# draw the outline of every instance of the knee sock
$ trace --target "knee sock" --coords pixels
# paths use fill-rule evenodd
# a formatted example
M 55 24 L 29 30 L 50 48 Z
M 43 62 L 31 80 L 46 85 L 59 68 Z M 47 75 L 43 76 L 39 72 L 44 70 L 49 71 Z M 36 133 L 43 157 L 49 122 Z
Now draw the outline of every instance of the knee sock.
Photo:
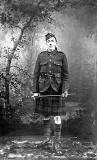
M 61 121 L 61 117 L 59 116 L 55 116 L 54 119 L 54 136 L 56 140 L 59 140 L 61 136 L 61 126 L 62 128 Z
M 44 129 L 43 127 L 44 136 L 49 137 L 50 137 L 51 130 L 50 129 L 50 120 L 44 120 L 44 126 L 43 124 Z

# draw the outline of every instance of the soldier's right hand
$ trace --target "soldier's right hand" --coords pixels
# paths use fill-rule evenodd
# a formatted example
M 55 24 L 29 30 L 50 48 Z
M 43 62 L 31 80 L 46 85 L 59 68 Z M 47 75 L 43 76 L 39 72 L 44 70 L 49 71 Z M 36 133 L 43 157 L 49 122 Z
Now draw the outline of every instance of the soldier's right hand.
M 33 95 L 34 97 L 38 97 L 39 95 L 39 93 L 34 93 Z
M 35 97 L 36 99 L 39 95 L 39 93 L 33 93 L 33 96 L 32 96 L 35 101 Z

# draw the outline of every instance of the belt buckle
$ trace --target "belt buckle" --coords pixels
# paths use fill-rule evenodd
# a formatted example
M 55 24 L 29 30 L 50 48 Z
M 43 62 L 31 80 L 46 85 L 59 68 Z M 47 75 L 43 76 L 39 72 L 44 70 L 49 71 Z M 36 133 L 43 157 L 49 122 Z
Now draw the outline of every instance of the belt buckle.
M 52 77 L 54 75 L 50 74 L 49 73 L 49 77 Z

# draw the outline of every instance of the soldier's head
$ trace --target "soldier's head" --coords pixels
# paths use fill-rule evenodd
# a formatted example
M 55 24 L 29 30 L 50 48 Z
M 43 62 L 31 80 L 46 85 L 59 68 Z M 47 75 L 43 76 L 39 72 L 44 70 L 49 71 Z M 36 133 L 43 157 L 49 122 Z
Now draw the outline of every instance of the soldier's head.
M 57 40 L 54 34 L 50 33 L 49 33 L 45 35 L 47 47 L 47 50 L 50 52 L 54 51 L 56 49 L 57 41 Z

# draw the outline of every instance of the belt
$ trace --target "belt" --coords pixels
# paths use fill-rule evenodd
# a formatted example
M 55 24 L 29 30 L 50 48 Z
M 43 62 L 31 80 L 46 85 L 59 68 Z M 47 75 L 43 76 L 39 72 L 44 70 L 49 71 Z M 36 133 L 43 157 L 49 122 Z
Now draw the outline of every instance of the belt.
M 59 77 L 60 79 L 61 75 L 60 73 L 41 73 L 41 77 L 43 78 L 54 77 Z
M 43 78 L 54 77 L 55 77 L 55 74 L 51 73 L 41 73 L 41 77 Z

